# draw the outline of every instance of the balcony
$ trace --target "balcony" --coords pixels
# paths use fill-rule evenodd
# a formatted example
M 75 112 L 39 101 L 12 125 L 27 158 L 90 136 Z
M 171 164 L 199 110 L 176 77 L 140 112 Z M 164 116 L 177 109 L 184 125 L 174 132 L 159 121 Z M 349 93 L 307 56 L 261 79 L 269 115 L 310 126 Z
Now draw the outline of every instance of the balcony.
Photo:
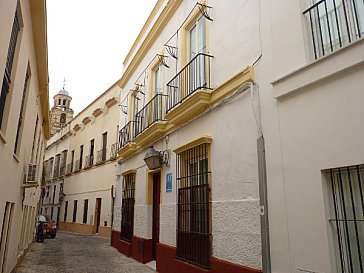
M 129 121 L 119 132 L 119 143 L 118 141 L 119 147 L 118 154 L 124 157 L 125 157 L 133 153 L 137 149 L 136 145 L 134 141 L 135 129 L 135 122 L 133 121 Z
M 96 163 L 96 164 L 100 164 L 106 161 L 106 155 L 107 149 L 105 148 L 106 149 L 102 149 L 97 152 Z
M 110 159 L 115 159 L 117 156 L 117 149 L 118 151 L 117 143 L 115 143 L 111 145 L 110 154 Z
M 167 85 L 167 91 L 168 97 L 166 105 L 166 118 L 172 125 L 178 125 L 196 116 L 204 111 L 209 105 L 212 90 L 210 82 L 211 77 L 210 73 L 211 67 L 210 63 L 213 56 L 203 53 L 198 53 Z
M 66 171 L 66 175 L 68 175 L 72 173 L 73 169 L 73 162 L 69 164 L 67 164 Z
M 166 123 L 164 116 L 165 102 L 167 96 L 162 94 L 157 94 L 136 114 L 135 119 L 135 141 L 141 146 L 146 146 L 152 143 L 159 137 L 164 134 L 164 131 Z
M 92 154 L 85 157 L 85 164 L 84 169 L 85 169 L 89 168 L 93 166 L 93 163 L 94 155 Z
M 364 33 L 364 4 L 362 0 L 344 0 L 340 1 L 326 0 L 321 0 L 314 4 L 303 12 L 303 14 L 306 18 L 311 41 L 312 53 L 315 60 L 327 55 L 363 37 Z

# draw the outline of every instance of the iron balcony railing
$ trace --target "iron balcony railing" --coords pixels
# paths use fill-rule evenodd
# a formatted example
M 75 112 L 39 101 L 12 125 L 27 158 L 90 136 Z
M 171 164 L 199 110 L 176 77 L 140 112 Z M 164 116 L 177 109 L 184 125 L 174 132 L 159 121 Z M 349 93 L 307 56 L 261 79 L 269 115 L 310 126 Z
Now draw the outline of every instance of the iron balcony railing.
M 110 158 L 113 159 L 117 157 L 117 152 L 118 146 L 117 148 L 117 143 L 115 143 L 111 145 L 110 154 Z
M 167 113 L 173 108 L 179 104 L 189 96 L 195 92 L 195 91 L 203 89 L 208 90 L 212 90 L 210 82 L 210 61 L 213 56 L 203 53 L 199 53 L 167 84 L 167 94 L 168 96 L 166 110 Z
M 303 12 L 308 24 L 312 46 L 313 55 L 315 59 L 322 57 L 334 51 L 363 37 L 364 33 L 364 4 L 362 0 L 322 0 L 317 2 Z
M 94 156 L 92 154 L 85 157 L 85 165 L 84 167 L 85 169 L 91 167 L 93 164 L 93 160 Z
M 135 133 L 134 134 L 135 126 L 135 122 L 133 121 L 129 121 L 119 132 L 119 139 L 118 143 L 119 145 L 119 149 L 123 147 L 134 139 Z
M 158 121 L 163 121 L 164 119 L 164 112 L 163 110 L 165 106 L 165 99 L 167 96 L 163 94 L 157 94 L 136 114 L 135 119 L 135 137 L 137 136 L 147 129 L 154 123 Z
M 72 173 L 73 169 L 73 162 L 68 164 L 67 163 L 66 174 L 67 176 L 68 174 Z
M 82 167 L 82 161 L 78 160 L 76 160 L 75 163 L 75 168 L 74 172 L 80 171 Z
M 107 149 L 105 148 L 106 149 L 102 149 L 97 152 L 96 164 L 106 161 L 106 155 Z

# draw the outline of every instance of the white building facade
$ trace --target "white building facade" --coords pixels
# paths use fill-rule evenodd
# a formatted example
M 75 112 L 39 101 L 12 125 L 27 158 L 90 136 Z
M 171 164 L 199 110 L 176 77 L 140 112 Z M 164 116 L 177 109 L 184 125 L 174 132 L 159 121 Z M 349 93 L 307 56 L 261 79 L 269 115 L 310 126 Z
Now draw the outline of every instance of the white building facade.
M 259 53 L 254 44 L 242 34 L 250 28 L 258 29 L 258 21 L 253 17 L 252 21 L 245 20 L 251 10 L 257 12 L 257 5 L 252 1 L 238 1 L 232 2 L 212 1 L 198 3 L 191 1 L 158 1 L 156 5 L 124 62 L 125 68 L 118 85 L 123 89 L 121 100 L 122 115 L 120 124 L 118 168 L 112 243 L 119 251 L 144 263 L 155 260 L 157 272 L 262 272 L 259 186 L 259 170 L 257 141 L 260 137 L 260 124 L 256 116 L 259 105 L 253 100 L 257 95 L 254 85 L 255 75 L 253 64 Z M 160 153 L 155 160 L 164 162 L 159 166 L 148 167 L 143 159 L 151 152 L 150 146 Z M 244 45 L 238 52 L 235 45 Z

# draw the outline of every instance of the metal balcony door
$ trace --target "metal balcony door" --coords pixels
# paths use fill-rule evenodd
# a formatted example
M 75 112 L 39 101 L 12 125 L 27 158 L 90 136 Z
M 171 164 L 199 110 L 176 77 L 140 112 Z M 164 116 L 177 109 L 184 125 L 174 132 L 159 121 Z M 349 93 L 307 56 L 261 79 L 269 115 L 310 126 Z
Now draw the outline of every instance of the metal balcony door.
M 156 258 L 156 247 L 159 242 L 160 220 L 160 172 L 158 172 L 153 174 L 153 212 L 152 243 L 152 259 L 155 260 Z

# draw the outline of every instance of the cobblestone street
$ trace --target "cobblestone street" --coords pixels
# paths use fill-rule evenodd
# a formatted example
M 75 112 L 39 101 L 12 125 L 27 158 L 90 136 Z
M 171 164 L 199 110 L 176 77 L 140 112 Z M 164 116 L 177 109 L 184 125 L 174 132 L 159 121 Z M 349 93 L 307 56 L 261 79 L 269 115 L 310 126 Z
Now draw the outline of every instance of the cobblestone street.
M 121 254 L 115 249 L 111 247 L 109 239 L 86 235 L 82 235 L 59 232 L 55 239 L 46 239 L 44 243 L 33 243 L 30 249 L 14 272 L 19 273 L 69 273 L 74 272 L 81 273 L 105 272 L 110 273 L 114 272 L 123 273 L 150 273 L 157 272 L 136 261 Z

